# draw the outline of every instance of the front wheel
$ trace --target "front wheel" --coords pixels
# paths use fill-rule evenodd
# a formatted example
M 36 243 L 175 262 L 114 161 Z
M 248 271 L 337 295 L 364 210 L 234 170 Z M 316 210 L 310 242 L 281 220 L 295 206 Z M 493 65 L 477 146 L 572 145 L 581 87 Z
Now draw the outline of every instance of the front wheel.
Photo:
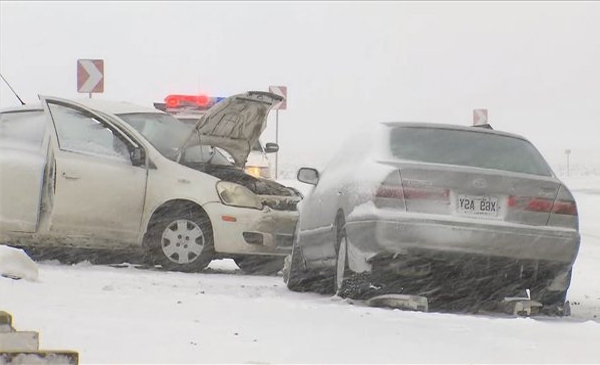
M 247 274 L 270 275 L 275 275 L 283 268 L 284 264 L 284 257 L 262 256 L 249 256 L 237 257 L 233 259 L 237 265 L 243 272 Z
M 204 269 L 212 260 L 214 253 L 214 248 L 212 228 L 209 218 L 204 213 L 188 209 L 171 208 L 163 213 L 153 221 L 147 236 L 149 241 L 147 244 L 151 260 L 169 270 L 189 272 L 195 272 Z
M 283 274 L 288 276 L 283 278 L 289 290 L 297 292 L 304 292 L 311 291 L 322 294 L 331 294 L 333 290 L 332 282 L 329 273 L 324 275 L 322 272 L 314 271 L 309 269 L 304 265 L 301 250 L 297 241 L 295 241 L 293 245 L 291 256 L 289 258 L 289 272 Z
M 344 297 L 345 281 L 348 274 L 348 270 L 347 253 L 348 248 L 347 239 L 345 235 L 341 239 L 337 252 L 336 267 L 334 275 L 334 284 L 335 294 L 339 296 Z

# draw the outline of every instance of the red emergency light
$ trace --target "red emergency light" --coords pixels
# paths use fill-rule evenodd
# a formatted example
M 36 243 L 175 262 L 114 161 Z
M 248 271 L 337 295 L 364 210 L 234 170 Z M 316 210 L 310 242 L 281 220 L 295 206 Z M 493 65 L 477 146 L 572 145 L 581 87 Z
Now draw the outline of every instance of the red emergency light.
M 172 94 L 167 96 L 164 100 L 168 108 L 174 108 L 186 106 L 194 106 L 205 107 L 210 103 L 210 98 L 206 95 L 174 95 Z

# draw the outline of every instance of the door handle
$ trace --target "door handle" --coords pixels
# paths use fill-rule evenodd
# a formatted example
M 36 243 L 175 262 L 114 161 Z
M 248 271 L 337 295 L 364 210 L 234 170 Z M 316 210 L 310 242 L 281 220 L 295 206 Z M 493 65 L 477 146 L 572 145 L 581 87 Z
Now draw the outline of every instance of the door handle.
M 61 176 L 66 179 L 69 180 L 76 180 L 80 178 L 79 176 L 72 175 L 67 173 L 63 171 L 62 173 L 61 171 Z

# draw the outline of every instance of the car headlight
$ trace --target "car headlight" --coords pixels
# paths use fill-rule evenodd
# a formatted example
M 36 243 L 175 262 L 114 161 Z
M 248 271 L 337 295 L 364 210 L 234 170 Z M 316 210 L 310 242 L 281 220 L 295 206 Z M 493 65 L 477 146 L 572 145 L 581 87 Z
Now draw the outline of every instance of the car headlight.
M 244 171 L 248 174 L 258 178 L 270 178 L 271 176 L 269 167 L 251 166 L 247 166 Z
M 263 205 L 258 196 L 247 188 L 241 185 L 231 182 L 221 181 L 216 184 L 217 193 L 220 197 L 223 204 L 232 206 L 258 209 L 262 209 Z

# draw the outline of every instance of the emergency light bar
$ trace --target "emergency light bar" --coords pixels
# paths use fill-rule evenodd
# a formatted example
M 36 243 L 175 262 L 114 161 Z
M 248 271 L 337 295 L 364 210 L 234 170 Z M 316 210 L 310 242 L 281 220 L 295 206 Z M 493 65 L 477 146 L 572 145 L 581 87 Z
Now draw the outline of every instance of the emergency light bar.
M 155 103 L 155 107 L 162 110 L 175 110 L 179 109 L 194 110 L 206 110 L 208 109 L 217 103 L 225 99 L 225 97 L 210 97 L 206 95 L 190 95 L 170 94 L 164 98 L 165 103 Z M 160 104 L 160 107 L 156 106 Z

